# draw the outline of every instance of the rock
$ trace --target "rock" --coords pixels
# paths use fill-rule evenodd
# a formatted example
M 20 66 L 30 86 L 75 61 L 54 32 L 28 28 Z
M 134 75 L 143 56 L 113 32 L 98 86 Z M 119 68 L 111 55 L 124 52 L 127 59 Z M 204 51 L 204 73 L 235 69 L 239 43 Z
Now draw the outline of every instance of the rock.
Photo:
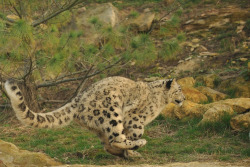
M 144 32 L 149 30 L 155 17 L 155 14 L 151 12 L 144 12 L 146 13 L 142 13 L 139 17 L 133 19 L 128 23 L 132 29 L 133 29 L 140 32 Z
M 213 122 L 220 121 L 221 119 L 225 114 L 226 113 L 230 115 L 233 115 L 234 114 L 234 110 L 228 105 L 222 104 L 218 104 L 212 103 L 214 104 L 210 104 L 211 108 L 208 109 L 203 116 L 203 118 L 199 124 L 203 124 L 207 122 Z
M 193 77 L 186 77 L 184 78 L 180 79 L 176 82 L 182 87 L 193 87 L 195 83 L 195 81 Z
M 178 63 L 179 64 L 184 62 L 184 60 L 179 60 Z
M 152 11 L 148 8 L 146 8 L 142 11 L 145 12 L 149 12 Z
M 240 61 L 245 62 L 249 59 L 246 58 L 240 58 Z
M 232 77 L 232 78 L 225 80 L 223 80 L 220 84 L 218 88 L 218 90 L 225 92 L 232 97 L 242 97 L 249 98 L 250 96 L 250 86 L 249 82 L 248 82 L 242 77 Z
M 227 96 L 226 94 L 219 92 L 208 87 L 201 86 L 201 87 L 196 88 L 208 97 L 209 97 L 214 101 L 212 102 L 222 100 L 226 98 Z
M 205 25 L 206 23 L 206 21 L 202 19 L 201 19 L 194 21 L 193 24 L 201 25 Z
M 168 103 L 170 104 L 167 104 L 161 112 L 162 115 L 167 118 L 174 118 L 175 116 L 174 110 L 175 110 L 176 105 L 172 103 Z
M 185 58 L 185 61 L 188 61 L 192 59 L 192 57 L 187 57 L 189 58 Z
M 45 30 L 49 27 L 45 24 L 40 24 L 39 27 L 43 30 Z
M 1 162 L 6 166 L 10 167 L 21 166 L 53 166 L 60 165 L 62 164 L 58 162 L 49 157 L 42 153 L 34 153 L 29 151 L 23 150 L 18 149 L 14 144 L 6 142 L 2 140 L 0 140 L 0 164 L 1 166 Z
M 119 18 L 119 12 L 117 8 L 115 7 L 110 3 L 104 3 L 100 5 L 97 5 L 97 3 L 94 7 L 90 7 L 89 9 L 84 12 L 81 11 L 82 13 L 83 14 L 79 16 L 78 15 L 79 19 L 77 19 L 77 23 L 78 25 L 82 25 L 83 27 L 87 27 L 91 25 L 91 23 L 89 23 L 89 20 L 94 17 L 98 18 L 101 22 L 107 24 L 107 25 L 111 25 L 113 27 L 118 24 L 120 19 Z M 83 17 L 80 18 L 80 16 L 81 16 Z M 80 10 L 82 10 L 81 8 Z
M 205 52 L 202 52 L 198 55 L 203 56 L 218 56 L 220 54 L 218 53 Z
M 205 46 L 201 45 L 200 45 L 198 49 L 195 51 L 200 52 L 207 52 L 208 50 Z
M 192 39 L 193 44 L 194 43 L 197 43 L 201 41 L 197 38 L 196 38 Z
M 86 10 L 86 7 L 82 7 L 77 10 L 77 14 L 81 14 L 85 12 L 86 12 L 87 8 Z
M 179 118 L 177 119 L 182 119 L 186 117 L 192 118 L 196 117 L 200 117 L 204 114 L 205 110 L 204 111 L 203 105 L 195 103 L 191 101 L 187 100 L 186 99 L 183 103 L 183 105 L 181 107 L 177 106 L 174 108 L 174 117 Z M 171 111 L 166 112 L 165 110 L 166 113 L 171 113 L 172 115 Z M 169 108 L 167 109 L 171 109 L 173 108 Z
M 92 44 L 96 42 L 96 41 L 99 37 L 100 36 L 96 30 L 95 25 L 91 23 L 90 22 L 91 19 L 96 18 L 98 19 L 98 22 L 100 22 L 102 26 L 102 27 L 106 27 L 110 26 L 113 27 L 117 25 L 121 19 L 120 16 L 120 14 L 117 8 L 115 7 L 110 3 L 103 3 L 99 5 L 97 4 L 96 4 L 93 6 L 92 6 L 85 11 L 82 11 L 85 9 L 78 9 L 81 10 L 77 13 L 79 13 L 76 19 L 76 25 L 78 28 L 79 29 L 83 29 L 84 31 L 84 41 L 87 43 Z
M 223 28 L 225 24 L 229 23 L 230 21 L 230 19 L 228 18 L 224 18 L 226 19 L 221 19 L 220 21 L 213 23 L 209 25 L 209 28 Z
M 234 111 L 238 113 L 242 113 L 250 109 L 250 98 L 235 98 L 233 99 L 229 99 L 216 102 L 216 103 L 223 104 L 230 106 Z
M 184 71 L 191 71 L 189 72 L 195 71 L 199 69 L 200 69 L 200 61 L 202 61 L 198 58 L 193 58 L 195 59 L 192 59 L 188 61 L 186 61 L 177 65 L 174 69 L 175 73 L 174 71 L 174 75 L 177 75 Z
M 207 87 L 214 88 L 215 87 L 214 83 L 216 79 L 217 77 L 218 79 L 218 76 L 214 74 L 207 74 L 209 75 L 200 76 L 196 78 L 196 81 L 199 81 L 204 83 Z
M 250 130 L 250 112 L 248 112 L 244 114 L 240 114 L 236 116 L 231 119 L 230 124 L 233 129 L 238 131 L 243 130 L 245 129 Z
M 238 84 L 233 85 L 233 89 L 234 88 L 236 92 L 235 93 L 235 97 L 243 97 L 247 98 L 250 97 L 250 86 L 249 82 L 244 82 L 246 83 Z
M 9 19 L 16 21 L 20 19 L 17 15 L 12 14 L 10 15 L 5 16 Z
M 148 82 L 152 82 L 160 79 L 160 77 L 151 77 L 149 78 L 144 78 L 144 81 Z
M 191 101 L 197 103 L 207 102 L 208 100 L 208 99 L 205 95 L 195 88 L 189 87 L 183 87 L 182 90 L 183 94 L 185 95 L 186 99 Z
M 174 1 L 175 0 L 164 0 L 163 2 L 165 6 L 167 6 L 171 5 Z
M 236 32 L 237 34 L 241 33 L 243 29 L 245 26 L 244 25 L 241 25 L 237 26 Z
M 185 24 L 189 24 L 194 22 L 194 19 L 193 19 L 186 21 Z

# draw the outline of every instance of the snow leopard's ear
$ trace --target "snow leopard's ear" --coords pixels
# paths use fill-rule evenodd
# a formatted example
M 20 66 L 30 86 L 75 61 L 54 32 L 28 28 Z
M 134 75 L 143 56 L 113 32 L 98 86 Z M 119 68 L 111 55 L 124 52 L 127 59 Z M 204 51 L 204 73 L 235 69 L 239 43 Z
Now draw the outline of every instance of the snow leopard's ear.
M 169 89 L 171 88 L 171 85 L 173 81 L 173 79 L 171 79 L 167 81 L 166 84 L 166 88 Z

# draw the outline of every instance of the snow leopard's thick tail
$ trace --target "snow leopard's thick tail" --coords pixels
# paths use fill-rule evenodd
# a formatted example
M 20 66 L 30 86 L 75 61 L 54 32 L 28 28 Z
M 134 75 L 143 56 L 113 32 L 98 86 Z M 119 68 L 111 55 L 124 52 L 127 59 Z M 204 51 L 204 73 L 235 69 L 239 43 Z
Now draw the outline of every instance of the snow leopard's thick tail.
M 15 112 L 17 117 L 23 124 L 41 128 L 45 128 L 60 127 L 67 125 L 73 120 L 74 116 L 76 116 L 76 111 L 78 107 L 76 102 L 76 98 L 75 98 L 69 103 L 60 108 L 50 112 L 46 113 L 36 113 L 30 110 L 28 106 L 26 104 L 24 100 L 24 98 L 19 88 L 14 80 L 9 80 L 5 82 L 4 87 L 8 96 L 9 96 L 11 103 L 12 106 Z

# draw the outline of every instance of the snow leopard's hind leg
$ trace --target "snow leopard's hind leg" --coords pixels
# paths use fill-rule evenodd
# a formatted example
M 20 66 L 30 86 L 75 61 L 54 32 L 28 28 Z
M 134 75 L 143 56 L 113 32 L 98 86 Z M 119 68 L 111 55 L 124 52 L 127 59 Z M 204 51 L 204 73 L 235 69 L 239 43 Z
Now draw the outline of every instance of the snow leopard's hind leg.
M 133 141 L 128 139 L 126 135 L 125 134 L 123 123 L 123 118 L 121 110 L 119 108 L 115 108 L 112 114 L 117 115 L 111 119 L 108 126 L 106 124 L 106 131 L 108 136 L 108 140 L 110 144 L 112 147 L 121 149 L 125 150 L 129 150 L 138 149 L 138 148 L 143 146 L 146 144 L 146 140 L 144 139 L 135 140 Z

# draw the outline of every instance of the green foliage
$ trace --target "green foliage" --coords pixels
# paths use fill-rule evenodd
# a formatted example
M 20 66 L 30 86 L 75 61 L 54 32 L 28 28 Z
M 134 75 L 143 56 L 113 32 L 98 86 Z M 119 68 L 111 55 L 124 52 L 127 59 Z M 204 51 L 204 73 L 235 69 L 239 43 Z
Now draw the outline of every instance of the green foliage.
M 213 101 L 212 97 L 208 96 L 207 95 L 207 99 L 209 100 L 201 102 L 200 104 L 209 104 L 213 102 Z
M 222 80 L 221 78 L 217 77 L 216 77 L 213 82 L 213 83 L 215 87 L 215 88 L 219 86 L 221 84 Z
M 247 32 L 249 32 L 250 30 L 250 19 L 247 19 L 245 26 Z
M 186 37 L 184 33 L 179 33 L 181 34 L 178 34 L 176 38 L 177 38 L 178 42 L 182 42 L 186 41 Z
M 234 51 L 235 47 L 231 40 L 232 39 L 224 38 L 226 39 L 222 39 L 220 42 L 221 51 L 223 52 L 227 51 L 231 52 Z
M 132 57 L 136 60 L 137 65 L 142 66 L 146 66 L 157 58 L 155 45 L 150 38 L 148 34 L 142 34 L 133 38 L 131 43 L 131 47 L 134 49 L 137 49 L 132 53 Z
M 171 39 L 173 40 L 166 41 L 163 43 L 163 47 L 159 55 L 162 58 L 166 60 L 173 60 L 177 58 L 175 57 L 178 52 L 181 49 L 179 43 L 177 39 Z
M 139 16 L 139 13 L 136 11 L 131 11 L 129 15 L 129 18 L 135 18 Z
M 94 25 L 94 26 L 97 30 L 101 28 L 102 26 L 102 24 L 97 17 L 93 17 L 89 19 L 89 22 Z
M 194 87 L 206 86 L 205 85 L 205 83 L 204 82 L 196 81 L 194 85 Z
M 228 94 L 228 98 L 236 98 L 236 92 L 239 90 L 236 88 L 227 88 L 226 91 L 227 96 Z

